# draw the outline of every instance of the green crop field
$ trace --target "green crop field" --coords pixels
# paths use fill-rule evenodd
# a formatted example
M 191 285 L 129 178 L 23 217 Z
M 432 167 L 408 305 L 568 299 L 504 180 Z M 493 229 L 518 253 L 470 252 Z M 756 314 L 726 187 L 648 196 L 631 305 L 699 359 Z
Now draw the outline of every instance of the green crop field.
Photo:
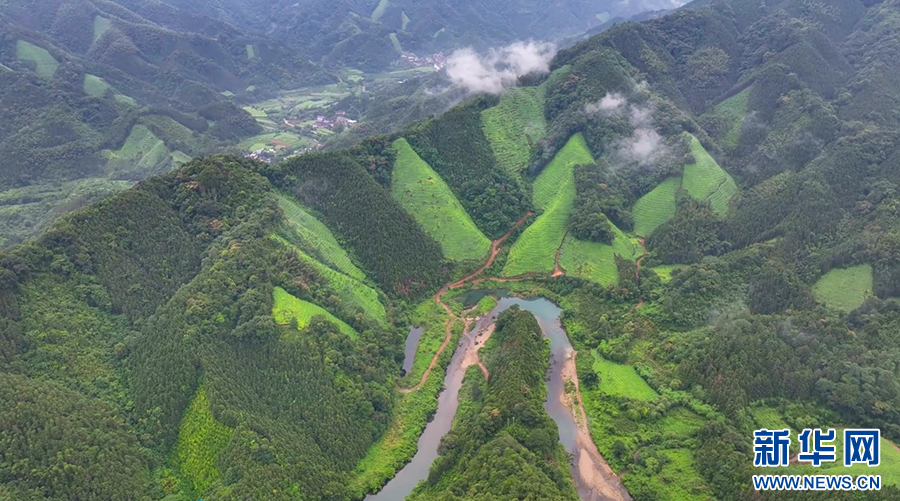
M 194 136 L 193 131 L 168 116 L 160 115 L 147 115 L 140 118 L 140 123 L 146 126 L 152 126 L 159 131 L 159 133 L 171 143 L 173 141 L 184 144 L 190 148 L 195 148 L 199 146 L 198 140 Z
M 525 230 L 510 250 L 506 265 L 503 271 L 503 276 L 515 276 L 530 272 L 550 272 L 553 268 L 556 252 L 563 241 L 576 194 L 573 167 L 578 164 L 592 163 L 593 159 L 580 133 L 571 138 L 566 145 L 536 179 L 533 186 L 533 197 L 534 205 L 543 212 L 532 225 Z
M 715 106 L 714 111 L 717 114 L 728 119 L 730 126 L 724 140 L 726 148 L 733 148 L 737 146 L 740 134 L 742 122 L 748 111 L 748 102 L 751 89 L 749 86 L 747 89 Z
M 485 257 L 490 249 L 490 241 L 475 225 L 463 207 L 443 180 L 410 146 L 406 140 L 401 138 L 392 143 L 398 154 L 393 172 L 392 185 L 392 195 L 417 220 L 424 230 L 441 245 L 445 257 L 455 261 L 480 259 Z
M 651 271 L 655 272 L 664 283 L 670 281 L 672 277 L 672 272 L 677 269 L 684 268 L 684 265 L 660 265 L 662 266 L 653 267 Z
M 109 88 L 108 84 L 102 79 L 94 75 L 89 74 L 85 74 L 83 85 L 84 92 L 91 96 L 101 98 L 105 96 Z
M 276 236 L 274 238 L 289 248 L 295 251 L 300 258 L 311 265 L 328 280 L 330 286 L 342 300 L 369 318 L 384 324 L 387 320 L 386 310 L 380 301 L 377 291 L 360 281 L 337 271 L 323 264 L 301 250 L 282 237 Z
M 255 49 L 253 45 L 251 44 L 247 44 L 246 47 L 247 56 L 248 60 L 254 58 L 255 56 Z
M 634 233 L 640 236 L 648 237 L 660 226 L 674 216 L 676 211 L 676 193 L 681 187 L 681 177 L 670 177 L 639 199 L 633 207 L 632 212 L 634 219 Z
M 52 77 L 58 68 L 59 64 L 46 49 L 37 46 L 22 40 L 18 40 L 16 46 L 16 56 L 18 60 L 34 62 L 35 67 L 35 71 L 39 76 L 47 78 Z
M 727 214 L 730 203 L 738 191 L 737 185 L 729 174 L 723 170 L 709 154 L 696 137 L 691 136 L 691 151 L 695 158 L 695 162 L 685 166 L 682 187 L 692 197 L 699 200 L 709 200 L 715 212 L 721 216 Z
M 111 26 L 111 22 L 109 19 L 98 16 L 96 16 L 93 21 L 93 41 L 99 39 Z
M 578 240 L 570 235 L 565 241 L 560 258 L 560 266 L 569 274 L 578 276 L 605 285 L 617 284 L 618 280 L 618 271 L 615 262 L 615 254 L 627 259 L 633 259 L 641 253 L 639 244 L 612 224 L 616 236 L 612 245 Z
M 114 99 L 118 102 L 134 106 L 137 104 L 135 100 L 129 96 L 124 95 L 120 94 L 115 94 Z
M 276 195 L 278 203 L 284 212 L 286 221 L 304 242 L 315 251 L 315 256 L 344 274 L 361 281 L 366 279 L 365 273 L 354 265 L 349 255 L 341 246 L 328 227 L 321 222 L 291 199 L 282 195 Z
M 832 269 L 818 280 L 813 287 L 813 292 L 817 300 L 824 303 L 829 307 L 844 311 L 850 311 L 859 307 L 866 298 L 872 294 L 873 286 L 873 271 L 871 265 L 861 265 L 842 269 Z
M 276 322 L 281 325 L 288 325 L 292 318 L 296 318 L 298 327 L 301 329 L 308 326 L 313 317 L 318 316 L 324 317 L 330 322 L 336 325 L 340 331 L 352 338 L 356 338 L 358 335 L 355 330 L 344 322 L 334 316 L 326 310 L 312 303 L 298 299 L 280 287 L 276 287 L 274 290 L 273 316 Z
M 379 20 L 383 15 L 390 3 L 390 0 L 379 0 L 379 2 L 375 9 L 371 15 L 371 21 L 375 22 Z
M 405 12 L 406 11 L 401 11 L 401 22 L 402 24 L 401 29 L 405 31 L 408 24 L 411 20 Z
M 621 396 L 639 400 L 651 401 L 656 399 L 659 395 L 637 373 L 633 366 L 617 364 L 602 358 L 597 352 L 593 351 L 594 360 L 593 367 L 600 379 L 600 390 L 604 393 L 616 396 Z
M 177 442 L 174 449 L 175 462 L 181 474 L 180 476 L 191 484 L 193 491 L 199 495 L 206 491 L 220 476 L 216 466 L 218 455 L 227 445 L 232 436 L 233 430 L 227 426 L 216 421 L 211 411 L 205 390 L 201 385 L 182 419 Z
M 185 153 L 177 150 L 171 153 L 174 164 L 184 164 L 190 162 L 193 158 Z
M 107 166 L 107 171 L 133 172 L 151 169 L 167 158 L 169 153 L 164 143 L 143 125 L 135 125 L 123 146 L 117 151 L 107 151 L 109 162 Z
M 401 44 L 395 33 L 391 33 L 390 35 L 389 33 L 389 38 L 393 46 L 398 53 L 402 53 L 403 49 Z
M 238 143 L 237 148 L 244 151 L 255 151 L 261 149 L 276 147 L 274 141 L 287 144 L 289 148 L 296 148 L 310 145 L 309 141 L 295 134 L 284 132 L 270 132 L 247 138 Z
M 517 176 L 528 166 L 537 142 L 546 135 L 546 122 L 544 114 L 544 101 L 545 85 L 538 87 L 524 87 L 514 88 L 504 93 L 498 105 L 482 112 L 482 119 L 484 132 L 489 141 L 500 166 Z

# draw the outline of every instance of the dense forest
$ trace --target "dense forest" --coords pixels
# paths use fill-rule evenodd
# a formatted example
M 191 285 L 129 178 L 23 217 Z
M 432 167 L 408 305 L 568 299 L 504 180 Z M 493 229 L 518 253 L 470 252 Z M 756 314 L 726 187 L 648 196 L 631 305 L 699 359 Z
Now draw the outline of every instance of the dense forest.
M 760 428 L 875 427 L 893 444 L 900 442 L 900 113 L 900 1 L 823 0 L 819 1 L 699 0 L 664 17 L 617 25 L 557 53 L 549 73 L 519 80 L 527 95 L 473 96 L 448 112 L 343 150 L 302 155 L 273 166 L 230 156 L 206 156 L 175 168 L 170 156 L 113 177 L 130 185 L 79 187 L 65 202 L 72 209 L 38 236 L 0 253 L 0 396 L 0 451 L 0 499 L 104 500 L 285 499 L 345 501 L 361 495 L 351 486 L 371 453 L 397 437 L 415 444 L 411 415 L 425 423 L 443 374 L 424 372 L 421 385 L 397 388 L 408 324 L 429 326 L 415 364 L 446 363 L 462 322 L 447 319 L 432 294 L 478 267 L 444 259 L 441 247 L 391 191 L 399 137 L 445 182 L 442 193 L 490 239 L 502 237 L 531 210 L 536 213 L 504 241 L 482 277 L 498 276 L 521 241 L 550 257 L 514 280 L 490 285 L 518 295 L 544 295 L 563 307 L 562 322 L 575 348 L 588 428 L 600 451 L 635 500 L 898 499 L 897 450 L 885 441 L 882 492 L 764 494 L 752 490 L 752 430 Z M 65 3 L 2 3 L 0 90 L 4 159 L 0 188 L 18 190 L 43 177 L 64 184 L 121 164 L 99 152 L 122 150 L 135 129 L 186 155 L 205 155 L 257 126 L 248 114 L 223 97 L 219 77 L 189 78 L 177 71 L 207 67 L 194 56 L 231 47 L 217 67 L 247 76 L 232 44 L 251 36 L 227 27 L 226 8 L 213 18 L 170 20 L 172 12 L 195 12 L 188 2 L 152 3 L 85 2 L 101 20 L 99 41 L 61 36 Z M 576 499 L 555 424 L 543 409 L 548 352 L 533 315 L 514 309 L 504 313 L 481 356 L 490 377 L 473 367 L 464 382 L 460 408 L 428 477 L 410 499 Z M 287 75 L 267 72 L 264 59 L 243 84 L 275 89 Z M 137 59 L 92 59 L 104 38 Z M 180 38 L 177 23 L 193 19 L 200 34 Z M 122 191 L 100 202 L 86 204 L 95 194 Z M 509 107 L 508 98 L 529 102 L 528 110 Z M 382 15 L 405 3 L 386 2 Z M 332 21 L 352 11 L 345 2 Z M 30 191 L 3 200 L 29 200 Z M 524 270 L 531 256 L 516 255 Z M 782 471 L 804 473 L 802 464 Z

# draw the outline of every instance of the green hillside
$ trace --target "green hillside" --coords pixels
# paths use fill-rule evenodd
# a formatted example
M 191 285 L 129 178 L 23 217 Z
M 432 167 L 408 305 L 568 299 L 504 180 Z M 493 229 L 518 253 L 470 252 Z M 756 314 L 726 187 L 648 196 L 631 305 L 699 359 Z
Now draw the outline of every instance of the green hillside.
M 859 307 L 867 297 L 871 296 L 873 292 L 873 271 L 871 265 L 861 265 L 852 267 L 831 270 L 820 278 L 814 285 L 812 290 L 817 300 L 821 301 L 829 307 L 844 311 L 850 311 Z
M 462 206 L 438 174 L 413 151 L 406 140 L 401 138 L 392 143 L 398 154 L 393 170 L 392 185 L 392 195 L 409 212 L 413 215 L 428 235 L 440 243 L 445 257 L 455 261 L 483 259 L 490 249 L 490 241 L 475 225 Z
M 276 322 L 280 325 L 286 325 L 291 324 L 294 319 L 296 319 L 297 328 L 301 330 L 310 324 L 313 317 L 321 316 L 338 326 L 342 332 L 352 338 L 356 338 L 358 335 L 350 326 L 335 317 L 326 310 L 314 304 L 298 299 L 279 287 L 274 288 L 274 301 L 272 314 Z
M 573 167 L 577 164 L 593 163 L 593 159 L 581 135 L 575 135 L 540 174 L 533 184 L 533 203 L 542 212 L 535 222 L 524 231 L 511 249 L 503 272 L 503 276 L 515 276 L 531 272 L 550 272 L 553 268 L 557 249 L 562 245 L 574 199 L 576 195 Z
M 16 57 L 20 60 L 25 61 L 31 64 L 33 69 L 39 76 L 47 78 L 53 77 L 59 65 L 59 63 L 47 50 L 43 48 L 22 40 L 18 40 L 16 44 Z
M 537 87 L 519 87 L 511 89 L 503 94 L 498 105 L 482 112 L 482 118 L 485 134 L 489 140 L 499 165 L 511 173 L 518 174 L 527 167 L 538 141 L 546 136 L 546 121 L 544 115 L 544 99 L 545 85 Z
M 562 247 L 560 258 L 560 265 L 568 274 L 575 275 L 605 285 L 617 284 L 618 280 L 618 273 L 615 259 L 616 255 L 626 259 L 634 259 L 640 256 L 641 252 L 640 245 L 613 225 L 615 237 L 611 245 L 595 242 L 583 241 L 570 236 L 566 240 Z
M 681 187 L 692 197 L 699 200 L 709 200 L 715 212 L 721 216 L 727 215 L 731 201 L 738 192 L 738 188 L 732 177 L 720 167 L 716 161 L 711 157 L 696 137 L 691 136 L 691 152 L 695 159 L 694 163 L 689 164 L 684 167 L 684 173 Z
M 312 249 L 316 257 L 327 263 L 346 275 L 361 281 L 365 280 L 366 276 L 353 262 L 350 256 L 341 246 L 328 227 L 323 224 L 289 197 L 281 194 L 276 194 L 276 198 L 285 215 L 286 221 L 292 230 L 296 232 L 303 242 Z
M 634 204 L 632 211 L 634 218 L 634 233 L 640 236 L 647 237 L 658 227 L 676 215 L 676 193 L 681 189 L 682 177 L 670 177 L 658 185 L 651 191 L 642 197 Z

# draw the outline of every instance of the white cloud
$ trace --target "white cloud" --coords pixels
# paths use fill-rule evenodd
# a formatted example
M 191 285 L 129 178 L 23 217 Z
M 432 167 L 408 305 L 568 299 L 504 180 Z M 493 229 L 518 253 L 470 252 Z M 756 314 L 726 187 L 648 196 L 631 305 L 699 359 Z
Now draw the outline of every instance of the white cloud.
M 555 44 L 530 42 L 517 42 L 499 49 L 493 49 L 486 55 L 480 55 L 471 48 L 459 49 L 449 56 L 446 63 L 446 71 L 452 82 L 472 93 L 486 93 L 499 94 L 505 89 L 514 85 L 519 77 L 532 73 L 548 73 L 549 65 L 556 52 Z

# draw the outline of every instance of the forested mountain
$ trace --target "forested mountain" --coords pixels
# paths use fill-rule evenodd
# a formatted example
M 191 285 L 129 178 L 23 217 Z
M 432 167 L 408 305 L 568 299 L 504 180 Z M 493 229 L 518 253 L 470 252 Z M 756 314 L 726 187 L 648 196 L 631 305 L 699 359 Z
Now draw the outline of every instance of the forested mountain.
M 255 134 L 261 130 L 251 116 L 231 102 L 228 96 L 265 95 L 279 89 L 329 81 L 333 78 L 280 42 L 246 32 L 225 23 L 155 2 L 14 1 L 0 3 L 0 153 L 4 158 L 0 176 L 0 246 L 5 247 L 37 234 L 57 215 L 118 190 L 149 175 L 165 172 L 197 155 L 218 152 L 239 137 Z
M 382 70 L 398 57 L 390 36 L 394 36 L 403 50 L 421 54 L 472 46 L 482 49 L 530 38 L 549 40 L 580 34 L 616 16 L 626 17 L 643 11 L 674 8 L 682 4 L 681 0 L 634 0 L 620 1 L 600 0 L 578 1 L 567 0 L 550 4 L 533 0 L 519 0 L 512 2 L 499 2 L 431 0 L 427 1 L 403 0 L 300 0 L 269 0 L 262 2 L 243 0 L 168 0 L 171 4 L 198 14 L 213 15 L 219 19 L 286 41 L 315 61 L 348 65 L 366 70 Z
M 898 500 L 900 421 L 900 84 L 900 1 L 822 0 L 815 1 L 711 0 L 645 22 L 620 24 L 557 53 L 547 74 L 531 74 L 500 95 L 472 95 L 448 112 L 338 151 L 302 155 L 271 165 L 231 156 L 206 156 L 62 217 L 38 238 L 0 253 L 0 469 L 0 499 L 351 500 L 383 485 L 415 452 L 466 316 L 487 311 L 481 303 L 466 313 L 455 295 L 474 285 L 551 298 L 563 309 L 562 322 L 574 347 L 586 430 L 634 500 L 802 499 L 789 494 L 752 491 L 752 431 L 759 428 L 876 427 L 884 434 L 882 467 L 883 489 L 876 493 L 808 493 L 809 499 Z M 142 19 L 177 34 L 166 5 L 123 0 L 115 16 L 111 2 L 83 3 L 137 46 L 132 55 L 154 68 L 146 80 L 89 56 L 96 40 L 79 53 L 77 37 L 63 42 L 45 18 L 0 3 L 6 25 L 2 101 L 9 106 L 3 187 L 26 185 L 30 176 L 113 169 L 136 130 L 186 154 L 214 151 L 237 129 L 254 125 L 240 109 L 218 98 L 218 82 L 190 80 L 210 95 L 209 103 L 173 103 L 179 85 L 164 71 L 213 38 L 178 38 L 159 60 L 140 49 Z M 460 393 L 460 408 L 429 475 L 410 499 L 570 499 L 576 495 L 543 401 L 547 353 L 534 317 L 516 309 L 505 312 Z M 332 4 L 333 22 L 362 37 L 383 22 L 351 14 L 367 2 Z M 176 4 L 175 9 L 205 8 L 217 18 L 196 25 L 223 34 L 240 4 L 206 2 Z M 406 328 L 423 327 L 410 376 L 399 378 Z M 455 238 L 481 242 L 482 259 L 455 258 Z M 261 12 L 246 18 L 273 32 L 295 29 Z M 311 4 L 278 7 L 295 24 Z M 414 26 L 413 6 L 385 1 L 382 19 L 399 5 Z M 158 170 L 148 162 L 141 174 L 118 176 L 131 182 Z M 129 82 L 139 82 L 149 94 L 129 96 Z M 801 464 L 777 472 L 809 473 Z M 840 466 L 817 471 L 844 475 Z M 125 95 L 147 103 L 132 107 Z

